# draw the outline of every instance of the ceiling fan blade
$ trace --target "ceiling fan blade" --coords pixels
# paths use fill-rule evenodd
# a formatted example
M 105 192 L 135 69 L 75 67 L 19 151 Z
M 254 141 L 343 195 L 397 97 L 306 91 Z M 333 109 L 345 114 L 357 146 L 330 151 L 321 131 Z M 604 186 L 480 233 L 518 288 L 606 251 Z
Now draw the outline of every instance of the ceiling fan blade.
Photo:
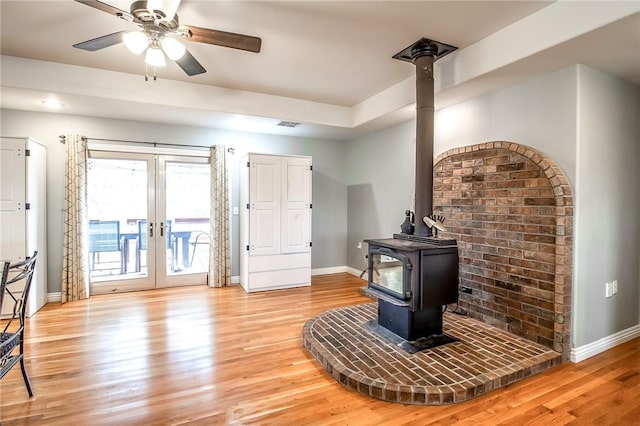
M 134 17 L 129 13 L 120 9 L 97 0 L 75 0 L 75 1 L 86 5 L 110 14 L 125 20 L 132 22 Z
M 89 51 L 94 51 L 108 47 L 123 42 L 123 34 L 127 31 L 122 31 L 95 38 L 79 43 L 73 45 L 73 47 Z
M 261 49 L 261 39 L 257 37 L 234 33 L 203 28 L 188 25 L 180 27 L 188 30 L 188 36 L 189 40 L 204 43 L 238 49 L 252 52 L 259 53 Z
M 201 74 L 206 72 L 206 70 L 195 58 L 187 49 L 182 57 L 175 61 L 184 71 L 187 75 L 191 76 Z

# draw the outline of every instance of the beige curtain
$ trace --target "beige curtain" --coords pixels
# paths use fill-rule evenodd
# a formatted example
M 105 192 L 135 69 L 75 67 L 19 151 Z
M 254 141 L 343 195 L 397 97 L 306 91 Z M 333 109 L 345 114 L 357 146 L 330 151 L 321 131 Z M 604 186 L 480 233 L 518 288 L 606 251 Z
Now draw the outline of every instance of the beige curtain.
M 86 138 L 75 134 L 66 136 L 66 142 L 67 154 L 65 176 L 65 201 L 63 234 L 62 303 L 89 298 L 89 285 L 88 258 L 86 254 L 87 238 L 87 189 L 86 185 L 87 177 L 87 143 Z
M 229 226 L 229 200 L 226 157 L 226 147 L 221 145 L 211 146 L 211 217 L 210 226 L 211 244 L 209 264 L 209 277 L 208 282 L 210 287 L 223 287 L 229 285 L 231 281 L 230 239 Z

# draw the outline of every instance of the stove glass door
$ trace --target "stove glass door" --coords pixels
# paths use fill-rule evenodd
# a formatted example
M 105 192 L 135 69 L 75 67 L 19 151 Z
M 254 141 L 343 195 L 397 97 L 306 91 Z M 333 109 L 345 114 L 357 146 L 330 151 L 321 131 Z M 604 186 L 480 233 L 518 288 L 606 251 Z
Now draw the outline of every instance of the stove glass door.
M 391 250 L 384 248 L 372 248 L 369 254 L 369 285 L 374 288 L 384 292 L 402 300 L 410 299 L 410 293 L 408 292 L 410 263 L 408 258 L 402 254 L 396 253 Z

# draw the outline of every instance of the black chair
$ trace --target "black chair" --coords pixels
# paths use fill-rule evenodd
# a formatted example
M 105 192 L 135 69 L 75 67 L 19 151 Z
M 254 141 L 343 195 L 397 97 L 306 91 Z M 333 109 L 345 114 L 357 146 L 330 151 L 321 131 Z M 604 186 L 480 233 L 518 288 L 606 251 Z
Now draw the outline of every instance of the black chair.
M 24 347 L 25 319 L 29 292 L 35 269 L 38 251 L 34 251 L 33 256 L 24 261 L 13 264 L 5 261 L 2 272 L 0 290 L 0 307 L 2 307 L 6 296 L 10 300 L 13 307 L 9 318 L 0 320 L 4 324 L 0 337 L 0 380 L 4 377 L 13 366 L 20 362 L 22 374 L 29 396 L 33 396 L 32 387 L 25 368 L 24 359 Z
M 96 259 L 99 263 L 99 253 L 104 252 L 121 252 L 120 233 L 120 224 L 118 220 L 103 221 L 91 220 L 89 223 L 89 242 L 90 264 L 90 271 L 95 270 Z M 123 259 L 121 254 L 120 265 L 121 273 L 124 273 Z

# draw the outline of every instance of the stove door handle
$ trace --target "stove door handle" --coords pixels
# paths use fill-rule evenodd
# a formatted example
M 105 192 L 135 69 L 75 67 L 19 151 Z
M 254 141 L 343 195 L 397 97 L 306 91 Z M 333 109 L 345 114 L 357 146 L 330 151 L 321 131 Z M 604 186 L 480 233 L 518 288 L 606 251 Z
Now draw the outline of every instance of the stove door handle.
M 386 255 L 390 257 L 394 258 L 402 262 L 405 267 L 410 270 L 412 269 L 412 265 L 408 257 L 400 253 L 398 253 L 388 248 L 384 247 L 375 248 L 370 250 L 370 254 L 375 254 Z M 372 263 L 372 256 L 369 256 L 370 263 Z M 372 264 L 369 266 L 373 266 Z

